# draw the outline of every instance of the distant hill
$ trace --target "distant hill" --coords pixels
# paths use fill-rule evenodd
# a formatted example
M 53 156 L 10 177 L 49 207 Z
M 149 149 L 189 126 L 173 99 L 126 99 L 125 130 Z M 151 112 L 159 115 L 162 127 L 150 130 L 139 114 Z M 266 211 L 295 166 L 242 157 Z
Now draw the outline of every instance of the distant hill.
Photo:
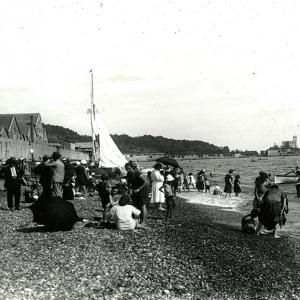
M 196 154 L 200 155 L 205 153 L 208 154 L 224 153 L 229 151 L 228 147 L 220 147 L 201 141 L 179 140 L 170 139 L 159 136 L 146 135 L 137 137 L 133 137 L 124 134 L 120 135 L 110 135 L 116 144 L 123 153 L 142 153 L 153 152 L 173 154 Z M 47 132 L 49 143 L 57 143 L 65 141 L 74 142 L 86 142 L 91 141 L 91 136 L 84 135 L 80 135 L 74 131 L 60 126 L 44 124 Z
M 91 137 L 86 135 L 80 135 L 76 132 L 67 128 L 65 128 L 61 126 L 52 125 L 48 124 L 43 124 L 43 125 L 46 129 L 46 130 L 48 137 L 48 142 L 51 143 L 59 143 L 64 141 L 75 142 L 87 142 L 91 141 Z

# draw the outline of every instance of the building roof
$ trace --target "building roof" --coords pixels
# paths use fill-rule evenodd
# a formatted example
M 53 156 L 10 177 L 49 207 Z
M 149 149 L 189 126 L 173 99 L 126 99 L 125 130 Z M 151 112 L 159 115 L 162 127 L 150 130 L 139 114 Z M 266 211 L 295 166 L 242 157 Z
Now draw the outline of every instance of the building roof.
M 22 134 L 28 134 L 28 131 L 31 125 L 31 116 L 33 116 L 33 124 L 36 124 L 39 116 L 39 113 L 28 113 L 26 114 L 14 114 L 15 118 L 16 117 L 20 130 Z
M 0 126 L 0 134 L 1 134 L 5 133 L 5 137 L 7 137 L 8 136 L 7 131 L 5 127 L 6 126 L 1 125 L 3 126 Z
M 8 132 L 8 130 L 10 125 L 13 117 L 13 114 L 0 114 L 0 128 L 4 126 Z

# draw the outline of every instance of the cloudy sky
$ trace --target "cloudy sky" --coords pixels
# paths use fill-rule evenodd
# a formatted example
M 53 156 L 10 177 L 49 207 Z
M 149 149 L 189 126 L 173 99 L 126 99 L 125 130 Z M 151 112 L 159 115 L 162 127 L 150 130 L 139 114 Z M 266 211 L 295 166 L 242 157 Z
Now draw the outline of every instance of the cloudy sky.
M 201 140 L 220 146 L 227 145 L 231 148 L 262 150 L 282 140 L 290 140 L 294 134 L 300 136 L 300 106 L 299 102 L 300 54 L 300 1 L 236 0 L 195 1 L 159 0 L 104 0 L 100 1 L 88 0 L 69 1 L 55 0 L 11 0 L 0 2 L 0 113 L 40 112 L 44 122 L 69 128 L 83 134 L 90 134 L 89 118 L 86 112 L 90 104 L 90 77 L 89 70 L 93 68 L 95 102 L 108 130 L 113 133 L 135 136 L 147 134 L 160 135 L 171 138 Z

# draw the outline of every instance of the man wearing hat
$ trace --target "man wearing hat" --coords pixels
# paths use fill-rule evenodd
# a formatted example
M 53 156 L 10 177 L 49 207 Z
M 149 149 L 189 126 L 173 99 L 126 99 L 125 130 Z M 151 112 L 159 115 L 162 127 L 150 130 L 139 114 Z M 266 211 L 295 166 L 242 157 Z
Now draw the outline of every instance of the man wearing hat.
M 52 169 L 52 196 L 57 197 L 55 196 L 62 197 L 63 195 L 63 184 L 65 173 L 65 168 L 63 163 L 61 160 L 61 154 L 58 152 L 54 152 L 52 155 L 53 162 L 46 162 L 45 165 L 51 167 Z
M 14 207 L 16 211 L 20 209 L 20 204 L 21 186 L 23 178 L 23 171 L 18 166 L 18 162 L 16 158 L 15 157 L 11 157 L 8 161 L 8 165 L 4 170 L 4 177 L 5 181 L 4 186 L 7 190 L 7 203 L 9 210 L 13 210 Z

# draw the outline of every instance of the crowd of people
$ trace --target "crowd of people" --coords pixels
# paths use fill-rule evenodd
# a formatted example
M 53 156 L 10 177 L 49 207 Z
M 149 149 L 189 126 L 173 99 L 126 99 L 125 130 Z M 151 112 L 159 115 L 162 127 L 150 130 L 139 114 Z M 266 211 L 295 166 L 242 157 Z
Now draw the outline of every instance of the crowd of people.
M 102 221 L 103 225 L 110 228 L 117 228 L 121 230 L 133 230 L 137 228 L 147 229 L 147 217 L 149 212 L 154 213 L 164 212 L 166 219 L 172 219 L 176 195 L 185 191 L 195 190 L 201 192 L 210 193 L 211 186 L 209 178 L 213 177 L 212 173 L 206 174 L 205 169 L 199 169 L 195 175 L 191 173 L 185 174 L 181 168 L 177 167 L 164 166 L 160 163 L 155 163 L 153 169 L 146 174 L 143 174 L 136 163 L 129 161 L 125 166 L 127 173 L 123 177 L 119 171 L 116 181 L 111 181 L 107 175 L 102 174 L 100 179 L 96 179 L 93 170 L 93 163 L 89 163 L 85 160 L 72 162 L 67 158 L 62 158 L 59 152 L 54 152 L 51 157 L 45 154 L 41 163 L 36 163 L 33 169 L 36 189 L 41 185 L 41 192 L 38 191 L 40 201 L 55 199 L 60 201 L 71 200 L 78 196 L 82 199 L 89 194 L 93 195 L 96 191 L 100 198 L 103 210 Z M 276 238 L 278 226 L 284 225 L 288 211 L 288 200 L 286 195 L 271 181 L 270 174 L 261 171 L 255 181 L 253 208 L 250 214 L 244 217 L 242 221 L 243 232 L 262 234 L 270 230 Z M 1 165 L 1 176 L 4 180 L 4 186 L 7 192 L 7 205 L 9 210 L 20 210 L 21 185 L 28 186 L 34 181 L 26 171 L 24 161 L 12 157 Z M 241 193 L 240 174 L 234 174 L 234 170 L 230 169 L 224 178 L 225 185 L 224 190 L 225 198 L 233 193 L 237 196 Z M 217 185 L 213 190 L 214 195 L 222 194 L 221 190 Z

